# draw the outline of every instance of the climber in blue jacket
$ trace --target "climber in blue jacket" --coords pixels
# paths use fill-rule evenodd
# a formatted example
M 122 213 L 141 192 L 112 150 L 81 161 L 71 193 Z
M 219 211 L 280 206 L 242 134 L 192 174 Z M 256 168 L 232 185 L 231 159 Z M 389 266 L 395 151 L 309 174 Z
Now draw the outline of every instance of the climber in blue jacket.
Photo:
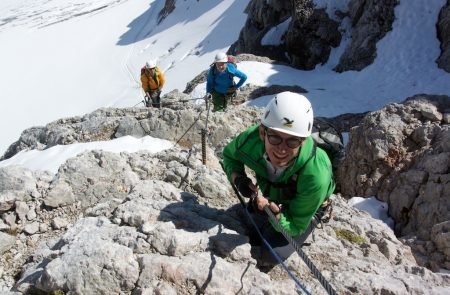
M 211 94 L 214 107 L 212 112 L 222 111 L 220 112 L 226 111 L 227 105 L 235 95 L 237 89 L 243 85 L 247 78 L 246 74 L 238 70 L 234 61 L 232 58 L 224 53 L 218 53 L 215 58 L 214 63 L 212 64 L 208 73 L 206 91 Z M 234 77 L 239 77 L 239 82 L 235 85 Z

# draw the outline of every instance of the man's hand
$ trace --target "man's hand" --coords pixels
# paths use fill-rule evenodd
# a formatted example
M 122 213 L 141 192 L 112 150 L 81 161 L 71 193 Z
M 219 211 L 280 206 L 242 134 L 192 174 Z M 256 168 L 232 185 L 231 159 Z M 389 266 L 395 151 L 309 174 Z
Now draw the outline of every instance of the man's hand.
M 269 206 L 269 209 L 276 215 L 280 213 L 280 209 L 278 205 L 273 202 L 270 201 L 266 198 L 262 196 L 257 196 L 255 200 L 258 210 L 263 211 L 266 206 Z
M 252 196 L 257 194 L 257 190 L 255 185 L 253 184 L 251 179 L 244 175 L 238 175 L 234 180 L 234 184 L 243 197 L 247 198 L 251 198 Z

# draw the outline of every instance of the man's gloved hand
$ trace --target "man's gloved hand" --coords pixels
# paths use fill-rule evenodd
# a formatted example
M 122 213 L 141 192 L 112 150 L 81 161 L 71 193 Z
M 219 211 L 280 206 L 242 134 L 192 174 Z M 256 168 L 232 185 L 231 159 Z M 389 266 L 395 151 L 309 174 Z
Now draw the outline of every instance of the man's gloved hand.
M 253 184 L 251 179 L 244 175 L 240 175 L 235 178 L 234 183 L 241 195 L 246 198 L 250 198 L 256 193 L 252 188 Z

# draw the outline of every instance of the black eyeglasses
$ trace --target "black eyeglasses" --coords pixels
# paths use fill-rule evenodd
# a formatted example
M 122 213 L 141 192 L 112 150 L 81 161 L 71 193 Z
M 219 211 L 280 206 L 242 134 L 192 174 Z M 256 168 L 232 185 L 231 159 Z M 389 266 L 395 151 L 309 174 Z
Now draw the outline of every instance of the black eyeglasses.
M 266 134 L 268 140 L 271 145 L 279 145 L 284 141 L 287 147 L 294 149 L 298 147 L 303 143 L 306 138 L 290 137 L 284 140 L 283 139 L 283 138 L 278 135 L 273 134 L 269 134 L 266 129 L 265 135 Z

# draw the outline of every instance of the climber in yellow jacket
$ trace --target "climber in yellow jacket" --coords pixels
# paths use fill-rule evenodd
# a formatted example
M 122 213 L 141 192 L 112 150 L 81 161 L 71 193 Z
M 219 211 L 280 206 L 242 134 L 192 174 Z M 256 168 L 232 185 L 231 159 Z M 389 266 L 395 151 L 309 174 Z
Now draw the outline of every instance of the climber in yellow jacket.
M 141 79 L 142 87 L 145 93 L 146 97 L 146 106 L 149 107 L 150 105 L 150 98 L 152 107 L 160 108 L 161 105 L 160 100 L 160 95 L 165 82 L 165 79 L 163 74 L 156 64 L 156 61 L 148 61 L 145 65 L 141 70 Z

